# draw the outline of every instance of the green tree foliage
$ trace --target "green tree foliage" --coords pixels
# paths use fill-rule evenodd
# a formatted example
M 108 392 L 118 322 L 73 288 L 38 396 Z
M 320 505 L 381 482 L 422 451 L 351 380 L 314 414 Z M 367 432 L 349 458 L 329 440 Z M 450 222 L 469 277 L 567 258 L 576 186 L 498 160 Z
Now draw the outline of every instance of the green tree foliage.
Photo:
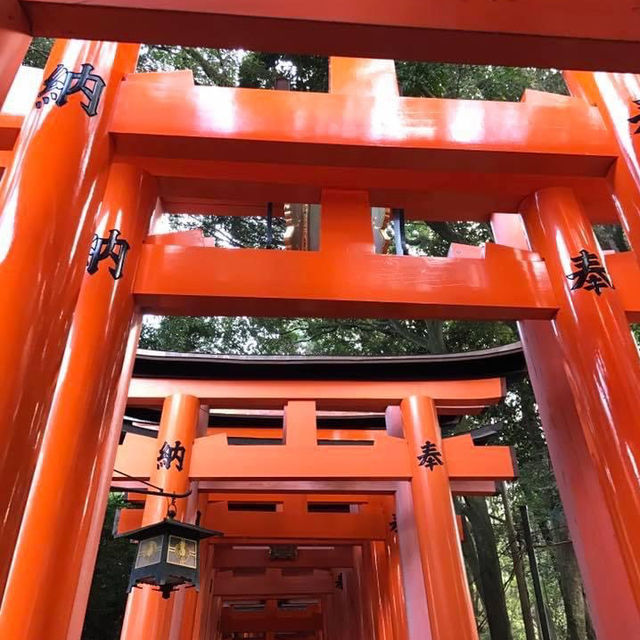
M 491 100 L 518 101 L 526 88 L 555 93 L 567 94 L 567 89 L 561 74 L 557 70 L 495 66 L 460 65 L 437 63 L 411 62 L 397 62 L 396 66 L 399 83 L 403 96 L 442 98 Z

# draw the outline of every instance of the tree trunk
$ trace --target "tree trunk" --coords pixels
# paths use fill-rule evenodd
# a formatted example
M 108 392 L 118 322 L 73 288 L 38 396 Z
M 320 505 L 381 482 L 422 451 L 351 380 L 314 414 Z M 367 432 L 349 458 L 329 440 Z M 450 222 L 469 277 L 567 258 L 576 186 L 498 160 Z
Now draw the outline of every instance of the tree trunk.
M 510 552 L 512 557 L 522 613 L 523 620 L 525 631 L 526 640 L 536 640 L 535 624 L 527 585 L 523 559 L 523 551 L 520 547 L 513 520 L 510 502 L 506 490 L 504 483 L 500 483 L 500 490 L 505 512 L 505 519 Z
M 480 581 L 479 588 L 482 595 L 492 640 L 512 640 L 512 632 L 507 610 L 501 570 L 494 531 L 491 522 L 485 498 L 479 497 L 465 497 L 465 505 L 464 512 L 470 523 L 478 559 L 480 574 Z
M 568 539 L 567 525 L 563 515 L 557 511 L 552 514 L 552 530 L 544 524 L 540 527 L 543 536 L 551 551 L 559 582 L 560 589 L 563 601 L 567 626 L 567 640 L 588 640 L 586 611 L 581 578 L 572 544 Z
M 481 633 L 484 625 L 480 623 L 484 615 L 483 604 L 479 588 L 480 582 L 480 570 L 477 552 L 474 540 L 470 532 L 470 524 L 463 512 L 464 506 L 460 498 L 455 498 L 456 508 L 456 512 L 461 514 L 463 521 L 463 526 L 464 536 L 461 545 L 470 588 L 472 603 L 479 633 Z

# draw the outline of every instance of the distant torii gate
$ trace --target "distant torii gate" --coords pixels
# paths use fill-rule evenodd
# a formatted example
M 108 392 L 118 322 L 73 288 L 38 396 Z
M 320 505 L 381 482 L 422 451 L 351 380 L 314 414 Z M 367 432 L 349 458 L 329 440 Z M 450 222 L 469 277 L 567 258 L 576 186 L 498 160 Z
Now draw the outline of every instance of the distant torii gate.
M 605 640 L 632 637 L 640 626 L 640 411 L 640 362 L 627 324 L 640 318 L 640 266 L 637 78 L 611 73 L 566 74 L 574 98 L 527 92 L 521 104 L 398 98 L 392 62 L 333 57 L 329 95 L 193 86 L 189 74 L 135 74 L 138 44 L 57 40 L 39 86 L 22 92 L 20 73 L 14 90 L 28 98 L 16 108 L 5 98 L 32 34 L 66 36 L 252 46 L 282 42 L 283 30 L 295 25 L 292 50 L 357 55 L 403 55 L 441 58 L 456 50 L 456 60 L 538 64 L 567 68 L 638 71 L 638 13 L 630 0 L 603 16 L 600 3 L 536 3 L 523 19 L 521 2 L 494 7 L 495 13 L 453 11 L 435 21 L 431 4 L 405 0 L 376 9 L 330 1 L 295 13 L 286 2 L 273 14 L 249 1 L 243 10 L 221 6 L 213 13 L 197 2 L 133 0 L 9 0 L 0 10 L 0 102 L 10 105 L 0 115 L 0 161 L 4 169 L 0 190 L 0 349 L 2 440 L 0 455 L 0 584 L 4 590 L 0 619 L 0 635 L 28 640 L 79 638 L 142 313 L 421 318 L 517 320 L 596 631 Z M 321 249 L 307 252 L 221 249 L 191 235 L 152 236 L 148 224 L 159 198 L 165 211 L 215 212 L 217 207 L 287 202 L 322 204 Z M 471 257 L 425 258 L 374 254 L 370 228 L 370 206 L 404 208 L 407 219 L 490 221 L 497 241 Z M 622 221 L 633 251 L 604 257 L 595 239 L 592 224 Z
M 451 493 L 493 494 L 496 490 L 495 482 L 514 478 L 513 456 L 508 447 L 475 447 L 470 434 L 441 439 L 436 412 L 474 412 L 500 397 L 504 388 L 501 379 L 411 382 L 311 381 L 244 381 L 164 380 L 135 378 L 130 390 L 129 407 L 156 405 L 170 389 L 182 391 L 167 398 L 157 439 L 129 433 L 118 449 L 113 484 L 135 492 L 136 480 L 151 480 L 155 484 L 173 492 L 192 485 L 205 500 L 197 500 L 201 523 L 226 533 L 214 546 L 234 544 L 363 545 L 359 581 L 362 586 L 364 614 L 356 637 L 419 639 L 427 632 L 435 639 L 477 638 L 475 621 L 458 541 L 460 533 L 453 511 Z M 336 626 L 329 638 L 339 638 L 350 629 L 334 617 L 340 602 L 334 581 L 326 572 L 299 582 L 279 576 L 275 568 L 261 577 L 234 578 L 218 572 L 214 577 L 211 590 L 201 589 L 198 600 L 219 596 L 319 596 L 325 600 L 325 623 Z M 295 398 L 284 405 L 283 429 L 210 429 L 207 436 L 195 437 L 197 413 L 189 423 L 173 407 L 193 404 L 195 396 L 188 393 L 199 392 L 198 402 L 236 408 L 282 408 L 284 397 Z M 170 605 L 148 587 L 131 596 L 122 640 L 149 640 L 150 629 L 157 629 L 157 639 L 164 638 L 173 626 L 183 628 L 192 618 L 176 620 Z M 387 410 L 387 430 L 316 429 L 316 403 L 306 399 L 315 391 L 318 405 L 325 409 L 356 410 Z M 184 471 L 156 469 L 160 449 L 179 440 L 186 447 Z M 121 510 L 117 531 L 122 533 L 144 525 L 148 510 Z M 359 511 L 346 513 L 312 512 L 309 503 L 355 505 L 361 502 Z M 230 501 L 237 504 L 258 503 L 280 505 L 276 512 L 228 511 Z M 228 444 L 230 435 L 237 439 L 282 439 L 282 444 Z M 182 477 L 179 485 L 161 483 L 169 474 Z M 400 549 L 390 525 L 394 514 L 399 533 Z M 406 600 L 410 603 L 406 613 L 393 610 Z M 201 611 L 210 611 L 206 604 L 191 604 Z M 397 579 L 401 564 L 404 587 Z M 407 629 L 397 622 L 407 616 Z

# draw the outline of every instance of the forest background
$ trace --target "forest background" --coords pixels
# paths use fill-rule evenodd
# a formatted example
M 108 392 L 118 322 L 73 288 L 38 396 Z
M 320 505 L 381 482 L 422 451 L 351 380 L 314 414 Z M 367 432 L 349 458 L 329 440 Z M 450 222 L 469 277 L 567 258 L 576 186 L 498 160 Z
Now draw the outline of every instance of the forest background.
M 528 504 L 552 639 L 559 640 L 594 640 L 576 560 L 555 483 L 529 379 L 525 376 L 509 381 L 506 400 L 478 416 L 464 419 L 453 428 L 458 433 L 489 424 L 497 427 L 493 442 L 514 446 L 519 468 L 519 481 L 504 487 L 499 497 L 456 499 L 456 509 L 462 515 L 466 534 L 463 549 L 481 640 L 538 640 L 541 636 L 518 506 Z M 305 318 L 189 317 L 147 317 L 139 346 L 149 349 L 224 354 L 362 356 L 431 354 L 477 350 L 512 343 L 519 340 L 515 323 L 483 322 Z M 169 46 L 143 46 L 138 71 L 192 70 L 196 84 L 273 89 L 277 78 L 287 78 L 292 91 L 328 91 L 328 59 L 322 57 Z M 397 61 L 396 68 L 401 96 L 518 101 L 526 88 L 567 94 L 561 74 L 556 70 L 408 62 Z M 109 502 L 83 635 L 83 640 L 117 640 L 122 622 L 133 549 L 129 542 L 112 539 L 113 514 L 123 503 L 123 495 L 113 494 Z M 410 255 L 445 256 L 451 242 L 477 245 L 492 240 L 489 226 L 477 223 L 409 222 L 406 227 L 406 240 Z M 168 216 L 167 225 L 176 230 L 199 228 L 223 247 L 266 247 L 265 218 L 198 216 L 185 214 Z M 626 250 L 626 242 L 620 226 L 596 227 L 602 249 Z M 43 68 L 52 41 L 40 38 L 34 40 L 25 63 Z M 284 221 L 276 219 L 273 233 L 276 248 L 283 246 Z

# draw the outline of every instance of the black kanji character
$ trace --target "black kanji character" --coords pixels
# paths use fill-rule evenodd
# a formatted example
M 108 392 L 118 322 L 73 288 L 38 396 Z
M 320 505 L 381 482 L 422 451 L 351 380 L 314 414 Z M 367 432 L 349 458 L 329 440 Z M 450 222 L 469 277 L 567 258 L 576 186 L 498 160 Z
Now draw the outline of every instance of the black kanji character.
M 181 441 L 177 440 L 172 448 L 166 440 L 159 451 L 157 459 L 157 469 L 163 467 L 170 470 L 172 461 L 176 460 L 176 467 L 178 471 L 182 471 L 183 467 L 186 449 L 181 445 Z
M 115 267 L 109 267 L 109 271 L 115 281 L 123 276 L 124 261 L 130 246 L 126 240 L 118 238 L 120 231 L 116 229 L 111 229 L 107 238 L 102 238 L 95 234 L 90 249 L 87 270 L 89 274 L 95 274 L 98 270 L 98 263 L 106 258 L 110 258 L 113 260 Z
M 606 288 L 614 288 L 604 267 L 595 253 L 591 253 L 583 248 L 578 255 L 571 258 L 576 270 L 566 276 L 569 280 L 576 280 L 570 289 L 575 290 L 582 288 L 589 291 L 594 290 L 599 297 L 601 294 L 601 289 Z
M 67 97 L 80 91 L 87 99 L 88 103 L 80 103 L 83 110 L 91 117 L 96 115 L 99 102 L 106 83 L 99 75 L 92 73 L 94 66 L 88 63 L 81 65 L 81 71 L 76 73 L 69 70 L 63 64 L 58 64 L 50 76 L 43 81 L 43 89 L 39 92 L 35 105 L 38 109 L 47 104 L 52 99 L 57 106 L 64 106 L 68 102 Z
M 427 440 L 421 448 L 423 453 L 418 457 L 420 467 L 421 466 L 427 466 L 431 472 L 435 466 L 443 465 L 442 456 L 441 452 L 437 448 L 435 444 Z

